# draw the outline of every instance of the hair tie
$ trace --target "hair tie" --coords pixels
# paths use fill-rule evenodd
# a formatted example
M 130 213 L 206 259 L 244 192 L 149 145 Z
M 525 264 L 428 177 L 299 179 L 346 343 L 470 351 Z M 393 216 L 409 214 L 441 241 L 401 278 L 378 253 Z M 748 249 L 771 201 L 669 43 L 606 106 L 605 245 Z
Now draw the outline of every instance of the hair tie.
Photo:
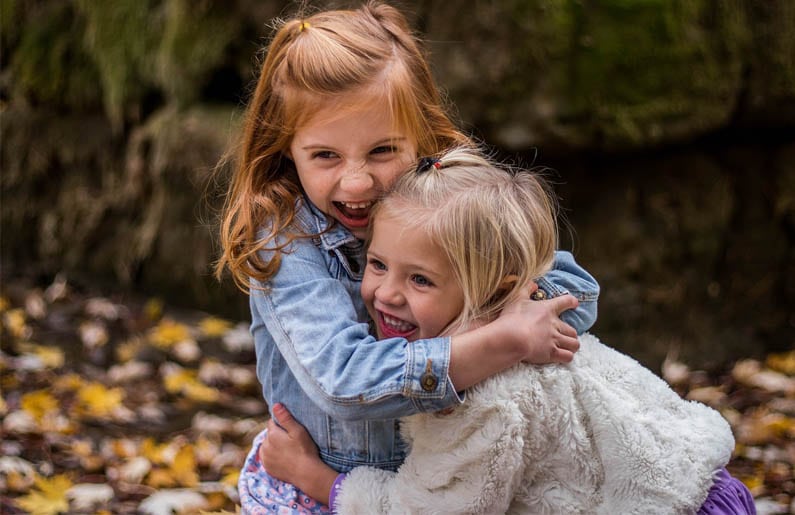
M 434 157 L 424 157 L 419 160 L 418 165 L 416 169 L 416 174 L 421 174 L 427 172 L 432 167 L 436 169 L 441 169 L 441 163 L 439 159 Z
M 303 31 L 311 26 L 309 22 L 305 21 L 301 21 L 301 22 L 299 26 L 299 32 L 303 32 Z

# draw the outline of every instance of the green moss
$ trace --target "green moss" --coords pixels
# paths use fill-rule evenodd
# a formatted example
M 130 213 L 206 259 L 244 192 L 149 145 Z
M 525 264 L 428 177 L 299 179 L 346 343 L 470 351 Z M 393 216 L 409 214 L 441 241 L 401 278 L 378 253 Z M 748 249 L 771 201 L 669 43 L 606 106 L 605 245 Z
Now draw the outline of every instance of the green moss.
M 198 97 L 202 86 L 209 73 L 223 60 L 225 51 L 233 40 L 241 32 L 240 23 L 240 16 L 219 2 L 193 2 L 186 0 L 167 0 L 165 12 L 166 16 L 163 36 L 157 54 L 157 70 L 158 82 L 170 97 L 182 105 L 190 103 Z
M 647 142 L 654 132 L 653 124 L 671 120 L 700 124 L 707 128 L 717 126 L 725 121 L 741 86 L 742 50 L 749 38 L 742 7 L 738 2 L 712 2 L 708 0 L 646 1 L 613 0 L 604 2 L 570 2 L 572 15 L 576 20 L 575 44 L 567 77 L 562 77 L 561 86 L 568 88 L 571 115 L 584 114 L 592 120 L 593 128 L 608 140 Z
M 10 22 L 15 22 L 24 27 L 17 46 L 12 49 L 11 66 L 13 74 L 13 92 L 39 103 L 46 103 L 56 106 L 80 109 L 96 106 L 96 100 L 100 95 L 96 69 L 83 48 L 81 36 L 84 27 L 68 3 L 53 2 L 29 9 L 24 13 L 17 11 Z M 2 18 L 6 19 L 7 14 L 4 10 Z
M 75 4 L 86 20 L 85 45 L 95 62 L 98 69 L 103 91 L 103 99 L 106 113 L 117 128 L 123 122 L 125 106 L 138 100 L 142 97 L 148 83 L 152 81 L 154 65 L 152 57 L 162 29 L 162 19 L 157 0 L 118 0 L 111 2 L 88 0 L 75 0 Z

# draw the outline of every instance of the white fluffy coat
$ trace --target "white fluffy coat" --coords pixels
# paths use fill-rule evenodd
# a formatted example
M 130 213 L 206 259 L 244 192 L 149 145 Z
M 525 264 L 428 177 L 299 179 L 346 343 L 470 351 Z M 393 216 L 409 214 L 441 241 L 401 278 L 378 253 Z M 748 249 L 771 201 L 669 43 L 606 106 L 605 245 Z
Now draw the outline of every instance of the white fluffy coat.
M 714 472 L 728 462 L 735 443 L 729 425 L 716 411 L 700 403 L 684 400 L 658 377 L 631 358 L 604 345 L 589 333 L 580 337 L 581 347 L 572 364 L 549 366 L 518 365 L 468 390 L 466 402 L 448 415 L 418 414 L 402 420 L 402 433 L 412 450 L 397 473 L 363 467 L 353 470 L 345 480 L 335 503 L 340 514 L 475 514 L 577 514 L 663 514 L 696 513 L 708 494 Z

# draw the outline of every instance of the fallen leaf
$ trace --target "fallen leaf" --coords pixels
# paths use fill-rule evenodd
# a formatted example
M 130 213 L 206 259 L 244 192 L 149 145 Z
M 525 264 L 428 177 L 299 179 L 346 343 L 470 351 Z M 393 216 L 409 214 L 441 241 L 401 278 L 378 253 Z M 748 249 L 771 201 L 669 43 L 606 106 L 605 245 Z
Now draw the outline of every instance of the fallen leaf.
M 251 334 L 249 325 L 241 322 L 237 324 L 234 328 L 228 331 L 222 338 L 222 342 L 227 350 L 231 352 L 240 352 L 252 350 L 254 349 L 254 340 Z
M 72 486 L 67 490 L 66 495 L 73 505 L 73 507 L 79 510 L 86 510 L 97 507 L 99 505 L 107 505 L 114 497 L 114 491 L 112 487 L 106 484 L 85 483 L 81 483 Z
M 63 351 L 59 348 L 55 347 L 40 345 L 28 342 L 20 342 L 17 346 L 17 350 L 24 353 L 31 354 L 40 360 L 44 368 L 56 369 L 61 368 L 64 364 L 65 359 Z
M 180 486 L 191 487 L 196 486 L 199 481 L 199 477 L 197 471 L 196 459 L 192 445 L 184 445 L 177 453 L 170 467 L 170 471 L 172 476 Z
M 149 515 L 171 515 L 191 510 L 200 510 L 207 507 L 207 501 L 204 496 L 192 490 L 186 489 L 169 489 L 159 491 L 143 500 L 139 506 L 139 510 L 143 513 Z
M 707 386 L 705 387 L 695 388 L 689 391 L 686 395 L 686 399 L 700 402 L 708 405 L 714 408 L 722 407 L 725 403 L 727 396 L 722 387 L 718 386 Z
M 766 359 L 766 365 L 770 368 L 777 371 L 791 376 L 795 374 L 795 350 L 789 352 L 769 355 Z
M 41 423 L 45 416 L 58 413 L 59 402 L 55 397 L 45 390 L 39 390 L 22 395 L 20 402 L 21 409 L 30 414 L 37 423 Z
M 45 318 L 47 311 L 47 307 L 41 292 L 37 290 L 30 290 L 26 296 L 24 301 L 25 307 L 25 311 L 31 318 L 39 320 Z
M 169 319 L 162 319 L 158 325 L 151 329 L 149 335 L 149 341 L 155 346 L 159 348 L 166 349 L 177 343 L 187 340 L 191 338 L 188 326 Z
M 15 338 L 24 339 L 28 339 L 32 333 L 31 329 L 27 324 L 24 310 L 19 308 L 8 310 L 3 313 L 3 324 Z
M 103 346 L 108 342 L 109 338 L 108 331 L 104 324 L 98 321 L 83 321 L 78 328 L 79 335 L 84 347 L 89 350 L 92 350 Z
M 205 337 L 221 337 L 231 329 L 233 325 L 230 321 L 215 317 L 207 317 L 200 321 L 199 328 Z
M 117 408 L 121 407 L 124 396 L 124 391 L 120 388 L 108 388 L 100 383 L 89 383 L 78 390 L 78 403 L 77 408 L 79 413 L 85 414 L 97 418 L 103 418 L 111 416 Z
M 15 500 L 16 504 L 23 509 L 28 511 L 32 515 L 56 515 L 69 510 L 69 504 L 66 495 L 67 490 L 73 485 L 66 475 L 58 475 L 51 478 L 35 477 L 34 484 L 38 490 L 32 490 L 30 493 Z
M 45 290 L 44 295 L 48 302 L 51 303 L 64 299 L 69 294 L 69 289 L 66 277 L 61 274 L 58 274 L 51 285 Z
M 14 456 L 2 456 L 0 459 L 0 490 L 4 490 L 21 491 L 29 489 L 37 475 L 33 464 L 22 458 Z
M 84 309 L 86 314 L 90 316 L 102 318 L 109 321 L 116 320 L 120 317 L 120 314 L 123 307 L 119 306 L 104 298 L 91 298 L 86 303 Z
M 147 319 L 151 321 L 155 321 L 159 320 L 162 316 L 164 305 L 162 300 L 158 298 L 150 298 L 146 303 L 144 307 L 144 314 Z
M 118 468 L 118 479 L 125 482 L 136 484 L 141 483 L 142 479 L 152 470 L 152 464 L 148 459 L 142 456 L 137 456 L 128 460 L 128 461 Z
M 217 401 L 220 397 L 219 391 L 198 381 L 198 374 L 195 370 L 184 369 L 173 364 L 161 368 L 161 372 L 164 376 L 164 385 L 167 391 L 172 394 L 181 394 L 194 401 L 211 403 Z

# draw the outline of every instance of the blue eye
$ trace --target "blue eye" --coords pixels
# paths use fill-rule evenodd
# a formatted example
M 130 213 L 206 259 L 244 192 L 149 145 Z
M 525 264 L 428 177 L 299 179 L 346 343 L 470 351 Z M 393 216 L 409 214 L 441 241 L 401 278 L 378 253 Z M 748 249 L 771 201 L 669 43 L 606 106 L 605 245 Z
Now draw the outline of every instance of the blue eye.
M 433 284 L 429 279 L 424 276 L 419 274 L 414 274 L 411 278 L 412 281 L 419 286 L 421 286 L 426 287 L 433 286 Z
M 379 271 L 385 271 L 387 267 L 384 263 L 379 260 L 374 258 L 369 258 L 368 263 L 374 270 Z

